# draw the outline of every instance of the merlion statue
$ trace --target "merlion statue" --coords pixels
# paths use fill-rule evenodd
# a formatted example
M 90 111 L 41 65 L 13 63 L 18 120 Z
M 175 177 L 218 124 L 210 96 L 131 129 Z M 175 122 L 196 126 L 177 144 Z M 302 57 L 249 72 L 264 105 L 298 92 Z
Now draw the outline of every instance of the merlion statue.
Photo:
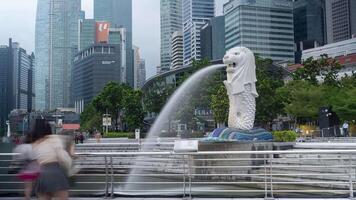
M 227 79 L 224 83 L 228 93 L 230 108 L 229 106 L 228 125 L 231 128 L 235 128 L 241 130 L 250 130 L 254 127 L 255 111 L 256 103 L 255 99 L 258 95 L 255 84 L 257 82 L 255 69 L 256 71 L 255 59 L 254 55 L 252 51 L 245 47 L 236 47 L 227 51 L 223 59 L 223 63 L 227 65 Z

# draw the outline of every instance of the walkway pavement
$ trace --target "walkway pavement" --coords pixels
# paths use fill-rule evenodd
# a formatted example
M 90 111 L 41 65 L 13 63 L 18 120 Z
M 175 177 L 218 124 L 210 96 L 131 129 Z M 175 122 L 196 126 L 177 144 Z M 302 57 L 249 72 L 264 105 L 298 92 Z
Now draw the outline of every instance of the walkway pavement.
M 71 198 L 68 200 L 107 200 L 111 199 L 116 200 L 190 200 L 189 198 L 131 198 L 121 197 L 119 198 Z M 351 200 L 348 198 L 276 198 L 272 200 Z M 263 198 L 192 198 L 191 200 L 266 200 Z M 9 197 L 0 197 L 0 200 L 23 200 L 23 198 Z

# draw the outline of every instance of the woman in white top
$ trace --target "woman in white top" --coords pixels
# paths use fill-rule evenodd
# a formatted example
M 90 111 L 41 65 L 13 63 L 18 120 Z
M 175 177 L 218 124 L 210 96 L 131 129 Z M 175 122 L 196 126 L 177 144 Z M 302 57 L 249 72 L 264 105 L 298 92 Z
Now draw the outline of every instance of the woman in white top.
M 64 147 L 63 142 L 59 135 L 52 135 L 51 126 L 43 119 L 37 119 L 35 127 L 33 133 L 33 137 L 35 141 L 33 144 L 33 150 L 34 156 L 41 168 L 40 174 L 37 180 L 35 189 L 40 199 L 48 200 L 54 197 L 58 199 L 64 200 L 68 199 L 68 194 L 69 184 L 66 170 L 70 168 L 72 164 L 72 160 L 70 156 Z

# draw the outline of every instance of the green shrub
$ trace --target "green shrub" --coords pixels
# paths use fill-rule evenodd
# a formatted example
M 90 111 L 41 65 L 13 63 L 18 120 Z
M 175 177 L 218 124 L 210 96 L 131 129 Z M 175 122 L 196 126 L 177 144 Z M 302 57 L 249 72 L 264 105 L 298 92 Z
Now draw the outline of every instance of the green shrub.
M 135 138 L 135 133 L 129 132 L 107 132 L 109 133 L 104 133 L 104 138 L 128 138 L 132 139 Z
M 296 132 L 294 131 L 275 131 L 271 134 L 273 134 L 274 141 L 277 142 L 294 142 L 298 136 Z

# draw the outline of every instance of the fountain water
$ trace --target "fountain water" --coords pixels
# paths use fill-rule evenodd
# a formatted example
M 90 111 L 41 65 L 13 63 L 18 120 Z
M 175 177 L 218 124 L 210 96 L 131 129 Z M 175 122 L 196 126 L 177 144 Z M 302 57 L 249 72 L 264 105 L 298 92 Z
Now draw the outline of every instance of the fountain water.
M 175 91 L 166 104 L 155 121 L 148 134 L 146 138 L 146 143 L 153 143 L 161 134 L 163 130 L 167 131 L 170 125 L 169 125 L 172 120 L 183 120 L 187 116 L 183 116 L 189 112 L 191 115 L 192 109 L 185 109 L 194 106 L 191 99 L 196 96 L 201 92 L 205 85 L 214 73 L 218 70 L 227 66 L 223 64 L 219 64 L 206 67 L 202 69 L 195 73 L 187 80 Z M 136 160 L 142 160 L 142 157 L 136 159 L 135 167 L 131 170 L 130 174 L 138 174 L 142 173 L 142 168 L 136 166 L 141 164 Z M 140 177 L 130 176 L 126 182 L 140 182 Z M 152 151 L 152 145 L 145 145 L 140 149 L 143 151 Z M 135 189 L 135 185 L 128 184 L 124 186 L 125 190 L 131 190 Z

